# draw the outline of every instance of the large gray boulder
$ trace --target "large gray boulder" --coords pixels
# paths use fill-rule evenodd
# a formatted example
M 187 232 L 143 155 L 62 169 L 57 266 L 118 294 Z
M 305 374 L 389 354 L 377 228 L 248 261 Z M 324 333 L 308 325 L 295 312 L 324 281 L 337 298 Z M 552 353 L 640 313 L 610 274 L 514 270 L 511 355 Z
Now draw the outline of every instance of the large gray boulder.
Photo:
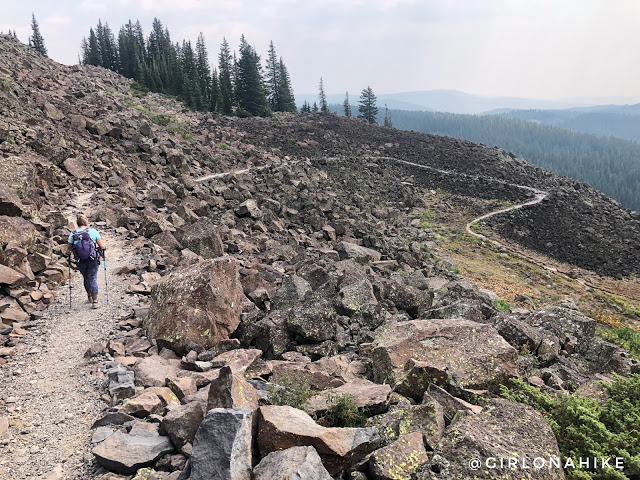
M 218 258 L 224 254 L 223 244 L 217 228 L 208 217 L 203 217 L 194 223 L 185 227 L 180 231 L 176 232 L 175 238 L 181 243 L 184 248 L 187 248 L 206 259 Z
M 190 480 L 209 480 L 213 478 L 223 480 L 250 480 L 252 468 L 252 425 L 253 411 L 249 409 L 234 408 L 228 409 L 215 408 L 207 413 L 194 438 L 191 460 L 191 473 Z
M 170 410 L 168 414 L 162 419 L 161 426 L 163 430 L 167 433 L 175 447 L 180 450 L 186 443 L 192 442 L 199 427 L 204 417 L 204 410 L 202 406 L 199 402 L 195 401 Z
M 254 480 L 332 480 L 332 478 L 323 465 L 320 457 L 313 447 L 307 446 L 305 447 L 293 447 L 285 450 L 273 452 L 264 457 L 261 461 L 254 469 Z
M 159 345 L 169 346 L 176 352 L 183 353 L 187 343 L 192 342 L 208 349 L 213 348 L 219 341 L 228 339 L 238 326 L 243 304 L 246 300 L 239 278 L 239 272 L 237 262 L 228 256 L 175 270 L 153 287 L 151 305 L 144 323 L 149 338 L 158 340 Z
M 151 465 L 162 456 L 173 451 L 174 447 L 168 437 L 156 435 L 130 435 L 117 431 L 104 441 L 100 443 L 93 449 L 93 453 L 98 463 L 107 469 L 118 473 L 129 474 L 135 473 L 139 469 Z

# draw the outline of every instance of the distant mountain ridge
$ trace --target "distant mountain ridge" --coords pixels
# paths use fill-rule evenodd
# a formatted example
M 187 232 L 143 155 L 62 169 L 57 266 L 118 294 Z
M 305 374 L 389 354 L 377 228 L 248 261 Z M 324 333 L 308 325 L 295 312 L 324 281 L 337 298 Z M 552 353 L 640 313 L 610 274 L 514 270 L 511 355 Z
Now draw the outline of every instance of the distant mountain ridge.
M 423 90 L 425 91 L 404 92 L 389 94 L 381 93 L 377 95 L 379 107 L 383 107 L 385 102 L 390 109 L 414 111 L 433 111 L 468 114 L 479 114 L 492 113 L 497 110 L 554 110 L 579 109 L 610 109 L 632 107 L 628 105 L 604 105 L 611 103 L 636 103 L 639 99 L 619 98 L 545 100 L 519 97 L 501 96 L 496 97 L 475 95 L 455 90 Z M 297 101 L 300 106 L 305 100 L 312 104 L 318 100 L 317 94 L 298 94 Z M 342 104 L 344 100 L 344 94 L 331 94 L 326 96 L 330 104 Z M 360 92 L 350 92 L 350 100 L 352 104 L 357 103 Z

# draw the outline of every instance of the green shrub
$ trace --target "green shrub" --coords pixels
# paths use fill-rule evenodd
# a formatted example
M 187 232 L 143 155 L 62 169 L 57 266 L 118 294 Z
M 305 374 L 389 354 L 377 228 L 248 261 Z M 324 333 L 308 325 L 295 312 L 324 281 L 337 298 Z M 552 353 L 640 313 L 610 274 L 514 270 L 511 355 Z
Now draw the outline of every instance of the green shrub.
M 358 427 L 363 426 L 367 417 L 358 409 L 354 395 L 348 394 L 349 393 L 340 395 L 334 392 L 328 392 L 328 404 L 329 408 L 323 419 L 324 423 L 333 427 Z
M 450 269 L 452 273 L 457 274 L 455 275 L 460 275 L 461 273 L 461 269 L 459 267 L 455 266 Z
M 309 383 L 306 379 L 292 375 L 287 375 L 279 378 L 276 382 L 272 382 L 268 387 L 269 396 L 267 401 L 272 405 L 284 406 L 285 405 L 304 410 L 313 393 Z
M 154 123 L 158 125 L 165 126 L 169 125 L 172 121 L 173 119 L 171 115 L 162 114 L 159 114 L 155 115 L 151 115 L 150 120 Z
M 625 348 L 636 358 L 640 358 L 640 333 L 634 330 L 627 325 L 622 325 L 624 326 L 610 327 L 601 329 L 600 334 L 605 339 L 618 344 Z
M 592 398 L 569 395 L 562 393 L 551 396 L 520 380 L 514 381 L 513 388 L 502 387 L 502 396 L 512 401 L 528 404 L 543 414 L 556 436 L 562 457 L 576 459 L 590 457 L 620 457 L 624 459 L 625 471 L 610 469 L 599 469 L 594 472 L 578 469 L 567 472 L 569 480 L 588 479 L 606 480 L 639 478 L 640 472 L 640 375 L 636 374 L 627 379 L 616 375 L 611 384 L 605 386 L 608 396 L 607 400 L 603 406 Z
M 503 300 L 499 299 L 493 299 L 493 304 L 496 309 L 501 312 L 509 312 L 511 307 L 509 303 Z
M 146 86 L 141 84 L 137 82 L 133 82 L 130 88 L 132 93 L 135 97 L 143 98 L 142 97 L 146 96 L 149 91 L 149 90 Z
M 217 145 L 219 149 L 230 151 L 233 153 L 240 153 L 238 150 L 223 142 L 221 142 Z

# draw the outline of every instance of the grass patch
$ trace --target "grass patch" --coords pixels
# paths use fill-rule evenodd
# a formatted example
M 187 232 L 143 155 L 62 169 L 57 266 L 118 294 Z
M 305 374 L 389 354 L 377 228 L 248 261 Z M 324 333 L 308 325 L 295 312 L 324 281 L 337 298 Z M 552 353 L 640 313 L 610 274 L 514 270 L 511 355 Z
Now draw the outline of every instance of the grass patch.
M 223 150 L 226 150 L 236 154 L 240 153 L 239 150 L 238 150 L 223 142 L 221 142 L 217 144 L 217 147 Z
M 640 375 L 636 374 L 627 379 L 616 375 L 611 384 L 604 386 L 609 397 L 603 406 L 592 398 L 569 395 L 562 393 L 552 396 L 519 380 L 514 381 L 513 389 L 502 386 L 501 396 L 512 401 L 528 404 L 541 413 L 550 425 L 557 439 L 559 448 L 563 459 L 572 458 L 577 462 L 577 458 L 607 458 L 622 457 L 624 462 L 624 471 L 605 468 L 592 471 L 581 468 L 567 471 L 568 480 L 628 480 L 637 478 L 640 474 Z
M 457 266 L 455 266 L 450 269 L 451 272 L 457 275 L 460 275 L 461 273 L 461 269 Z
M 333 427 L 359 427 L 364 425 L 367 418 L 358 408 L 354 396 L 348 393 L 340 395 L 334 392 L 328 392 L 328 402 L 329 408 L 323 419 L 326 424 Z
M 158 125 L 165 126 L 169 125 L 173 120 L 173 117 L 170 115 L 162 114 L 158 114 L 156 115 L 150 115 L 149 119 L 154 123 Z
M 432 222 L 433 218 L 433 213 L 429 211 L 425 211 L 427 212 L 421 213 L 414 212 L 410 214 L 420 220 L 420 226 L 425 229 L 429 230 L 433 228 Z
M 268 387 L 269 396 L 268 400 L 271 405 L 283 406 L 285 405 L 304 410 L 309 400 L 313 394 L 310 384 L 306 379 L 292 375 L 287 375 L 279 378 L 276 382 L 272 382 Z
M 503 300 L 499 299 L 493 299 L 493 304 L 496 309 L 501 312 L 509 312 L 511 307 L 511 305 L 507 302 Z
M 634 330 L 628 325 L 622 325 L 624 326 L 612 327 L 601 327 L 598 332 L 601 337 L 605 339 L 621 346 L 628 350 L 633 357 L 640 359 L 640 333 Z

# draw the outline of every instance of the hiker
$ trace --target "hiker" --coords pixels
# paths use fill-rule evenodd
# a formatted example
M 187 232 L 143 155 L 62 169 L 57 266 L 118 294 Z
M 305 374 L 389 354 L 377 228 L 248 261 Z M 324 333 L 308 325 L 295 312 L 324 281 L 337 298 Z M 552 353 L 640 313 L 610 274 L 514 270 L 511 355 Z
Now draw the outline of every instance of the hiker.
M 70 233 L 68 241 L 70 261 L 72 252 L 78 269 L 82 274 L 84 281 L 84 287 L 87 293 L 88 299 L 88 303 L 92 303 L 92 308 L 98 308 L 98 292 L 97 275 L 101 256 L 105 249 L 105 244 L 97 230 L 89 228 L 87 217 L 83 214 L 79 214 L 76 219 L 77 229 Z

